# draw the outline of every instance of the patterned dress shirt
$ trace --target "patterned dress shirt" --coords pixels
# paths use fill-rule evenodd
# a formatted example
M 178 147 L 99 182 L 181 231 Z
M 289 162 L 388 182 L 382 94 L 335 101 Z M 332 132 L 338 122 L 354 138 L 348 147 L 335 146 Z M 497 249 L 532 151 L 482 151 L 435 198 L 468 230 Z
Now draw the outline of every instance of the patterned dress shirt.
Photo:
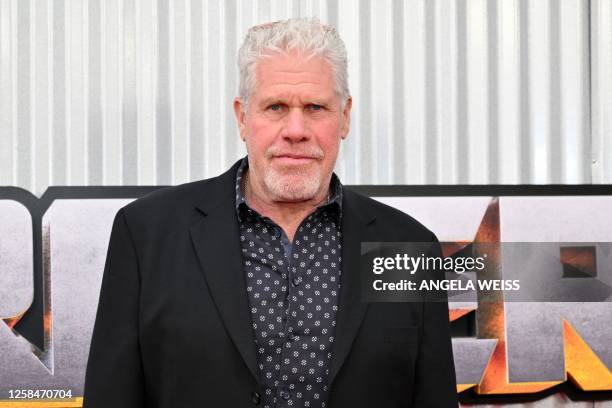
M 328 395 L 328 381 L 341 282 L 341 220 L 342 186 L 336 175 L 332 176 L 329 199 L 301 222 L 291 243 L 283 230 L 269 218 L 261 215 L 251 208 L 246 201 L 241 181 L 248 167 L 248 158 L 244 158 L 237 173 L 236 182 L 236 209 L 240 227 L 240 240 L 254 335 L 263 394 L 260 402 L 264 408 L 283 407 L 299 407 L 322 408 L 326 406 Z

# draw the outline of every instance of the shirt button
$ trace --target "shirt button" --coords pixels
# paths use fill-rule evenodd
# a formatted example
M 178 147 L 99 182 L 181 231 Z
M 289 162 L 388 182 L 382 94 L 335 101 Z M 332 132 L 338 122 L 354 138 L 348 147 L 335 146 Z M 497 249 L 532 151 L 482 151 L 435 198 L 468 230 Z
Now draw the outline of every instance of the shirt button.
M 280 393 L 281 398 L 285 400 L 289 400 L 290 399 L 290 395 L 288 391 L 284 390 L 281 390 Z
M 293 286 L 298 286 L 300 284 L 301 280 L 299 277 L 294 277 L 292 280 Z
M 259 405 L 260 401 L 261 398 L 259 393 L 254 391 L 251 395 L 252 399 L 251 397 L 252 402 L 256 405 Z

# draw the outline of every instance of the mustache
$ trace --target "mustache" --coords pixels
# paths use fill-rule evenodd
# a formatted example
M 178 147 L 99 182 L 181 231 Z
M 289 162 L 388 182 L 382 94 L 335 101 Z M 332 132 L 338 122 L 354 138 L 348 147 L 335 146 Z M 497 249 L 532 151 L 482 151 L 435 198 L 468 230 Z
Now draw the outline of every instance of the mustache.
M 264 156 L 268 159 L 279 156 L 297 156 L 310 158 L 315 159 L 322 159 L 324 156 L 324 151 L 319 147 L 315 146 L 301 147 L 298 149 L 287 149 L 283 147 L 277 146 L 272 146 L 267 149 Z

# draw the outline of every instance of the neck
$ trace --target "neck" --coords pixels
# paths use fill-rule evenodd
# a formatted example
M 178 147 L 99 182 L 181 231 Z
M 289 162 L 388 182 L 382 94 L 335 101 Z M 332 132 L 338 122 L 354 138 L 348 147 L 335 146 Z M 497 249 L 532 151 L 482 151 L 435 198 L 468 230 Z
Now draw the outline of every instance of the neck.
M 249 206 L 262 215 L 271 219 L 284 230 L 290 240 L 292 241 L 296 231 L 303 219 L 314 211 L 315 209 L 329 200 L 329 179 L 325 185 L 328 188 L 323 188 L 313 197 L 309 199 L 297 201 L 286 201 L 271 199 L 269 195 L 265 194 L 262 186 L 252 180 L 247 169 L 243 188 L 244 194 Z

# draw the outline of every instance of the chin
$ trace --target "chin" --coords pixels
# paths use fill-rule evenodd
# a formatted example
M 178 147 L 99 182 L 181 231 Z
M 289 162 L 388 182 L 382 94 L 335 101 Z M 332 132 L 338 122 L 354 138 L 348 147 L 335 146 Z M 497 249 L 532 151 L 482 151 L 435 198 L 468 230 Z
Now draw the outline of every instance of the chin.
M 276 199 L 282 201 L 304 201 L 314 198 L 319 191 L 321 186 L 321 178 L 318 172 L 314 173 L 295 175 L 282 175 L 272 171 L 267 173 L 264 181 L 267 188 Z

